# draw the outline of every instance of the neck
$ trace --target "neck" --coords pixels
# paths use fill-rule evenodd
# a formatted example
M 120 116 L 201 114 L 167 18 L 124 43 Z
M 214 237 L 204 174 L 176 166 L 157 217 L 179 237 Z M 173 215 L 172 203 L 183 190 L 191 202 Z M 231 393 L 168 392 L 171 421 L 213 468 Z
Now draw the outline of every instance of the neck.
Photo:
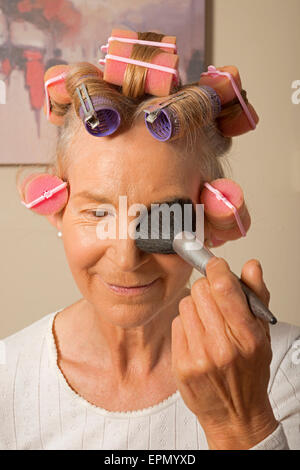
M 110 315 L 104 315 L 104 311 L 98 311 L 94 306 L 84 299 L 79 302 L 75 315 L 72 320 L 72 339 L 76 338 L 76 343 L 72 343 L 72 351 L 69 351 L 69 356 L 82 363 L 87 363 L 98 369 L 109 372 L 110 377 L 121 385 L 139 383 L 165 368 L 170 369 L 171 351 L 171 325 L 174 318 L 179 314 L 178 307 L 180 299 L 189 294 L 189 290 L 185 287 L 172 302 L 158 312 L 153 312 L 152 316 L 147 313 L 148 323 L 123 327 L 115 325 L 108 321 Z

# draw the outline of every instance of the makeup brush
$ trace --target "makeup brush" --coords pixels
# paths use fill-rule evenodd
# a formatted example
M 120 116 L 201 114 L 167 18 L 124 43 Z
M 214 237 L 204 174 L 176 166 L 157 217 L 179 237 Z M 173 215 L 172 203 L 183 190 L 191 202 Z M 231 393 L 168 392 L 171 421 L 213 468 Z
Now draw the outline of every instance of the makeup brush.
M 206 277 L 206 266 L 208 262 L 214 255 L 196 236 L 196 212 L 191 199 L 175 199 L 161 203 L 153 203 L 151 210 L 144 214 L 136 228 L 136 244 L 142 251 L 154 253 L 169 254 L 177 254 L 202 274 Z M 272 313 L 257 296 L 252 289 L 247 286 L 240 278 L 233 273 L 238 280 L 247 299 L 249 308 L 254 315 L 272 324 L 276 324 L 277 320 Z

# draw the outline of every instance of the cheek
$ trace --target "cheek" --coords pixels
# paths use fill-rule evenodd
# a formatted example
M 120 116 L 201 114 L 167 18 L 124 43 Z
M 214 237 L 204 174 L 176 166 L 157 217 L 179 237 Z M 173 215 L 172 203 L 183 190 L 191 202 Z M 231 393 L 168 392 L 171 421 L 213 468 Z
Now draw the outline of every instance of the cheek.
M 94 225 L 71 223 L 73 224 L 64 224 L 63 231 L 63 240 L 66 256 L 70 267 L 73 273 L 86 269 L 94 265 L 101 257 L 105 251 L 105 241 L 97 240 L 96 229 Z
M 167 277 L 167 283 L 170 285 L 171 289 L 184 287 L 192 273 L 193 268 L 181 258 L 178 255 L 172 254 L 169 255 L 157 255 L 157 261 L 162 267 Z

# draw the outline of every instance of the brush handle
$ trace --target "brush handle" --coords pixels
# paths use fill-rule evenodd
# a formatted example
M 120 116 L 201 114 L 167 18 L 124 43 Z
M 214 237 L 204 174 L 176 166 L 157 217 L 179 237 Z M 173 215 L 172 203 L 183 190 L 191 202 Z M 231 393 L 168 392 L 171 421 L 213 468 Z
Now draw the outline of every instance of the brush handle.
M 277 320 L 273 314 L 257 296 L 252 289 L 245 284 L 235 273 L 232 273 L 238 280 L 245 295 L 248 303 L 249 308 L 254 315 L 255 316 L 264 320 L 272 324 L 276 324 Z
M 252 313 L 257 317 L 267 321 L 272 324 L 276 324 L 277 320 L 273 314 L 257 296 L 252 289 L 247 286 L 240 278 L 233 273 L 234 275 L 239 281 L 243 291 L 247 299 L 249 307 Z
M 184 231 L 182 233 L 184 238 L 174 238 L 173 243 L 173 247 L 174 251 L 197 270 L 206 276 L 206 266 L 210 259 L 215 256 L 213 253 L 195 238 L 191 241 L 191 234 L 186 236 Z M 245 295 L 246 296 L 249 308 L 254 315 L 272 324 L 276 324 L 277 320 L 272 313 L 257 296 L 252 289 L 245 284 L 236 274 L 232 273 L 238 280 Z

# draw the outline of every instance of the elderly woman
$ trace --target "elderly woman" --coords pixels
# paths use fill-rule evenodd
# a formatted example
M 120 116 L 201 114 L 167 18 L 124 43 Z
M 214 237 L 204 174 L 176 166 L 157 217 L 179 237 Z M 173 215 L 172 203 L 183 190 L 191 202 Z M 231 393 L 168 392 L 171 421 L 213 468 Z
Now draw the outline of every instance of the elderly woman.
M 163 142 L 154 138 L 146 128 L 143 110 L 157 99 L 140 92 L 144 83 L 135 66 L 131 66 L 123 92 L 116 85 L 105 83 L 94 66 L 85 63 L 69 66 L 65 81 L 70 103 L 52 101 L 52 112 L 61 123 L 53 174 L 69 183 L 69 197 L 63 209 L 47 217 L 60 233 L 71 272 L 82 296 L 77 302 L 43 317 L 35 323 L 5 339 L 7 363 L 0 368 L 0 449 L 300 449 L 300 367 L 296 349 L 300 328 L 280 322 L 273 327 L 252 315 L 238 281 L 223 258 L 214 258 L 207 266 L 207 276 L 197 279 L 190 289 L 187 285 L 193 268 L 176 254 L 147 253 L 139 250 L 133 237 L 101 239 L 97 236 L 97 224 L 119 219 L 119 196 L 126 196 L 128 206 L 139 203 L 148 207 L 154 202 L 163 202 L 173 198 L 189 198 L 197 205 L 203 182 L 224 177 L 218 158 L 229 148 L 231 139 L 219 134 L 215 122 L 206 133 L 195 132 L 192 147 L 188 146 L 187 133 L 172 142 Z M 76 90 L 83 82 L 91 97 L 107 95 L 121 112 L 122 124 L 114 134 L 98 138 L 86 130 L 79 113 L 80 101 Z M 268 306 L 269 292 L 264 282 L 260 263 L 250 259 L 243 267 L 242 278 Z M 206 221 L 205 242 L 212 247 L 216 232 L 223 242 L 238 238 L 236 227 L 219 227 L 215 232 L 213 225 Z M 162 37 L 152 32 L 146 39 L 158 42 Z M 146 46 L 133 46 L 138 48 L 147 63 Z M 248 213 L 244 208 L 244 220 L 247 230 L 250 226 Z M 186 88 L 195 98 L 195 86 Z M 183 99 L 178 105 L 187 113 Z

